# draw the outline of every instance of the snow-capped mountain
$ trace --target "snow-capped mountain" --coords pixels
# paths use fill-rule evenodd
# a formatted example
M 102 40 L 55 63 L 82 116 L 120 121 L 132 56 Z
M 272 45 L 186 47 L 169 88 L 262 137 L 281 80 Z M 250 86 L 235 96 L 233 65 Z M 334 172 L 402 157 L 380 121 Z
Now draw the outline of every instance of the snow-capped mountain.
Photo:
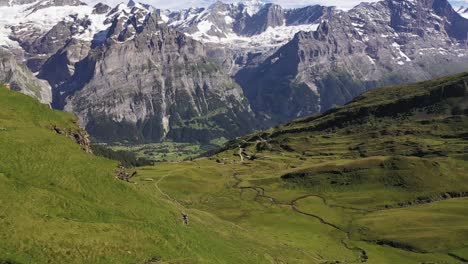
M 281 6 L 273 4 L 266 4 L 258 0 L 253 0 L 234 4 L 226 4 L 219 1 L 207 8 L 189 9 L 171 13 L 168 15 L 167 22 L 169 25 L 204 43 L 216 43 L 233 47 L 239 47 L 253 49 L 269 49 L 281 46 L 292 39 L 297 32 L 304 31 L 313 31 L 317 29 L 318 23 L 334 8 L 319 6 L 311 6 L 299 9 L 291 10 L 284 10 Z
M 0 29 L 0 35 L 1 45 L 8 48 L 21 48 L 28 64 L 33 71 L 37 72 L 45 61 L 72 40 L 79 42 L 83 45 L 82 49 L 90 49 L 92 45 L 97 46 L 109 37 L 117 41 L 121 41 L 131 37 L 139 28 L 150 11 L 150 7 L 139 4 L 131 1 L 127 4 L 120 4 L 112 9 L 103 3 L 92 7 L 76 0 L 42 0 L 34 3 L 0 7 Z
M 23 4 L 13 4 L 16 2 L 10 2 L 6 5 L 0 7 L 0 37 L 2 40 L 2 46 L 11 47 L 17 45 L 16 41 L 11 41 L 10 37 L 18 36 L 20 40 L 26 39 L 32 39 L 45 33 L 60 22 L 71 15 L 77 15 L 82 18 L 87 15 L 91 15 L 93 9 L 82 2 L 74 1 L 67 2 L 59 0 L 48 0 L 46 1 L 42 1 Z
M 93 136 L 106 139 L 207 141 L 219 136 L 230 137 L 244 133 L 255 127 L 254 114 L 260 121 L 255 124 L 276 124 L 295 117 L 320 112 L 345 103 L 364 91 L 382 85 L 423 80 L 468 69 L 468 20 L 460 16 L 466 13 L 464 9 L 455 11 L 446 0 L 384 0 L 373 3 L 363 3 L 348 11 L 317 5 L 294 9 L 285 9 L 278 5 L 251 0 L 233 4 L 218 2 L 206 8 L 194 8 L 178 11 L 162 10 L 133 1 L 113 7 L 103 4 L 89 6 L 77 0 L 0 0 L 0 45 L 9 52 L 9 63 L 2 69 L 16 69 L 16 83 L 28 87 L 23 80 L 38 84 L 36 77 L 48 81 L 52 90 L 54 107 L 75 113 Z M 26 93 L 32 95 L 39 93 L 22 89 Z M 42 95 L 51 94 L 42 87 Z
M 242 68 L 236 75 L 236 79 L 242 86 L 252 105 L 254 111 L 268 119 L 286 121 L 296 117 L 327 110 L 336 105 L 342 105 L 364 91 L 378 86 L 423 80 L 456 72 L 468 70 L 468 48 L 467 44 L 468 20 L 459 16 L 445 0 L 420 1 L 416 0 L 385 0 L 380 2 L 360 4 L 348 12 L 336 10 L 320 23 L 317 31 L 297 33 L 291 41 L 260 61 Z

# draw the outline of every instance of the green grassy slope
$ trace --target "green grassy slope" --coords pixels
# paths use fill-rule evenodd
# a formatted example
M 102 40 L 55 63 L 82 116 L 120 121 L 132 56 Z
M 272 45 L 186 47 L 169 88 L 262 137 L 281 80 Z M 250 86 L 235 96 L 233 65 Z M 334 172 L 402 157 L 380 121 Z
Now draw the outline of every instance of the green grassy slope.
M 285 254 L 294 258 L 307 260 L 305 253 L 282 248 L 271 241 L 264 241 L 247 231 L 207 212 L 190 211 L 191 223 L 189 228 L 182 224 L 181 214 L 185 209 L 159 191 L 155 182 L 144 186 L 122 182 L 115 179 L 117 163 L 87 154 L 68 137 L 57 134 L 52 130 L 52 126 L 75 129 L 71 115 L 51 110 L 26 96 L 0 88 L 0 262 L 7 261 L 14 263 L 143 263 L 149 260 L 161 259 L 163 263 L 270 263 L 269 259 Z
M 223 151 L 209 158 L 140 168 L 132 183 L 119 182 L 114 176 L 117 163 L 85 154 L 72 140 L 51 131 L 50 126 L 74 128 L 69 115 L 49 110 L 24 96 L 0 88 L 0 259 L 24 263 L 144 263 L 152 258 L 155 263 L 399 263 L 464 263 L 468 257 L 468 161 L 468 73 L 413 85 L 383 88 L 365 94 L 348 105 L 323 114 L 298 120 L 282 126 L 231 141 Z M 191 217 L 189 226 L 182 225 L 181 212 Z

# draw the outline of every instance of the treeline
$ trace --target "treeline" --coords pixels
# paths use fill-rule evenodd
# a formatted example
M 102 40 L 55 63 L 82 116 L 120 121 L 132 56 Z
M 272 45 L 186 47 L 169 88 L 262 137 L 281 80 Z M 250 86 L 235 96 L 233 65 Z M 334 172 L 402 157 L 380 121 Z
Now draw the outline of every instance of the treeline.
M 135 153 L 127 151 L 119 150 L 120 151 L 115 151 L 109 148 L 102 145 L 92 145 L 92 149 L 93 153 L 97 156 L 103 157 L 114 160 L 119 161 L 122 166 L 127 167 L 138 167 L 145 166 L 154 165 L 154 162 L 145 158 L 138 157 Z

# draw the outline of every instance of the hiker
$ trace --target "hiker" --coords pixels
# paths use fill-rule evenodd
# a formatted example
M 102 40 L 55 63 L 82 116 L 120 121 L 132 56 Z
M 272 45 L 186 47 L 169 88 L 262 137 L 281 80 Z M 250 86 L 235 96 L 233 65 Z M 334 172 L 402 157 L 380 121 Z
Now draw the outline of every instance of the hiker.
M 189 218 L 187 214 L 183 213 L 182 214 L 182 219 L 184 224 L 187 225 L 188 225 L 189 221 Z

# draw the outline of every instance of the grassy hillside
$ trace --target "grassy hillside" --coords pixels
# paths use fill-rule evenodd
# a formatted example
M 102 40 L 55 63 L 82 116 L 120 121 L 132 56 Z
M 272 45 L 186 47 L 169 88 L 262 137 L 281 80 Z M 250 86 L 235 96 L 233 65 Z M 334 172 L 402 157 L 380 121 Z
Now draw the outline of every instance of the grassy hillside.
M 140 168 L 132 183 L 115 180 L 117 163 L 87 154 L 69 138 L 55 133 L 50 127 L 76 129 L 71 116 L 50 110 L 21 95 L 0 88 L 0 259 L 16 263 L 323 263 L 448 263 L 465 263 L 468 258 L 468 133 L 468 73 L 428 82 L 405 86 L 382 88 L 365 94 L 351 103 L 324 114 L 306 118 L 266 131 L 231 141 L 223 151 L 209 158 Z M 182 212 L 190 218 L 189 225 L 182 224 Z
M 87 154 L 72 140 L 55 132 L 52 127 L 75 129 L 74 118 L 68 114 L 50 110 L 27 96 L 0 88 L 0 262 L 23 263 L 231 263 L 266 263 L 277 255 L 291 256 L 291 258 L 306 259 L 305 253 L 287 249 L 274 242 L 256 238 L 255 234 L 204 211 L 190 211 L 190 227 L 182 225 L 181 213 L 186 210 L 160 192 L 155 182 L 141 185 L 127 183 L 114 179 L 117 163 Z

